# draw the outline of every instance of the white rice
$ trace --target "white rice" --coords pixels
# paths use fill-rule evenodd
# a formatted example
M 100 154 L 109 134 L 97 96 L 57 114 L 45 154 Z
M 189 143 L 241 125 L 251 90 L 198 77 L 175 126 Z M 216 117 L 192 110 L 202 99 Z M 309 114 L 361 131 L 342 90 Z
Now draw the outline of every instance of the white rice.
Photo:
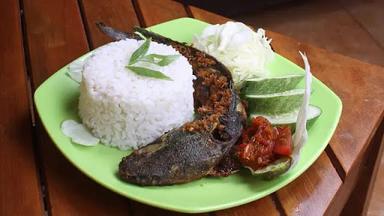
M 131 55 L 143 42 L 130 39 L 120 41 L 110 43 L 96 50 L 93 55 L 88 58 L 84 66 L 82 81 L 80 87 L 79 113 L 84 125 L 90 129 L 95 136 L 101 139 L 102 143 L 122 149 L 137 148 L 148 144 L 169 130 L 180 126 L 184 123 L 193 119 L 193 79 L 192 68 L 185 57 L 181 56 L 169 66 L 155 68 L 172 79 L 171 81 L 139 76 L 126 68 Z M 148 54 L 153 53 L 165 55 L 171 55 L 180 54 L 170 46 L 151 42 Z

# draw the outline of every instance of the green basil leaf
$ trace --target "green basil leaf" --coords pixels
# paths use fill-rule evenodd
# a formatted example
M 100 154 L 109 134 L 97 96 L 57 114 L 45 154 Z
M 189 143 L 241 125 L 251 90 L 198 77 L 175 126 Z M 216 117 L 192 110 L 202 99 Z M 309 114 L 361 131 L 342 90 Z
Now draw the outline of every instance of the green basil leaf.
M 150 44 L 151 38 L 147 38 L 144 43 L 133 53 L 129 61 L 129 65 L 131 65 L 137 62 L 141 57 L 145 56 L 149 48 Z
M 167 80 L 172 80 L 171 78 L 163 74 L 162 72 L 142 67 L 132 66 L 125 66 L 130 70 L 138 75 L 143 76 L 160 79 Z
M 177 59 L 180 55 L 166 55 L 154 54 L 150 54 L 145 56 L 144 56 L 139 60 L 142 61 L 143 61 L 158 65 L 159 66 L 166 66 L 170 64 Z

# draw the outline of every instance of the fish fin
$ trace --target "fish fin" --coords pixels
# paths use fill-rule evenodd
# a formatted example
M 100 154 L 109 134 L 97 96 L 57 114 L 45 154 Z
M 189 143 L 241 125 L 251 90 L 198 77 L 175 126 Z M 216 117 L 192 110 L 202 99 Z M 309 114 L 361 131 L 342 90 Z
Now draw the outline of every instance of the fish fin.
M 118 30 L 106 25 L 102 22 L 96 22 L 96 24 L 100 31 L 115 40 L 120 40 L 128 38 L 140 40 L 142 38 L 137 35 L 132 33 L 129 33 Z

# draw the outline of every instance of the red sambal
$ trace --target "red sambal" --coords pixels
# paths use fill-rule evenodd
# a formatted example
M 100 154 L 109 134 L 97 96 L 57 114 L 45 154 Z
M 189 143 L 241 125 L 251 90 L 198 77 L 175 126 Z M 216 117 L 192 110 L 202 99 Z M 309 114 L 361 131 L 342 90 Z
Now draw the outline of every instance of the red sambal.
M 237 155 L 239 160 L 243 166 L 246 166 L 256 170 L 264 167 L 276 160 L 282 156 L 290 156 L 292 152 L 292 140 L 291 131 L 289 127 L 273 127 L 269 121 L 263 117 L 259 116 L 252 119 L 251 123 L 244 131 L 239 141 L 240 143 L 237 148 Z

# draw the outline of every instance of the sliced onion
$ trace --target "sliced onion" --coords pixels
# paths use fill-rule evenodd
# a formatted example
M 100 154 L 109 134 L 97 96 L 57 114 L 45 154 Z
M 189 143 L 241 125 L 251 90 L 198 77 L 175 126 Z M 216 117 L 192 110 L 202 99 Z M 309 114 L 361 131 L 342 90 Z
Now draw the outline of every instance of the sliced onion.
M 84 125 L 77 122 L 73 120 L 66 120 L 62 123 L 61 128 L 63 134 L 71 138 L 72 142 L 78 144 L 86 146 L 94 146 L 98 144 L 99 143 L 99 139 L 93 136 L 90 132 Z
M 312 75 L 310 70 L 310 66 L 306 55 L 301 52 L 300 53 L 300 54 L 304 62 L 305 68 L 305 91 L 304 95 L 303 102 L 299 110 L 296 126 L 295 133 L 293 136 L 293 143 L 294 147 L 292 155 L 293 162 L 291 168 L 292 168 L 296 165 L 300 158 L 300 154 L 302 148 L 306 142 L 308 137 L 306 126 L 307 118 L 307 114 L 309 107 L 309 100 L 311 92 Z
M 68 69 L 67 75 L 73 80 L 79 83 L 82 81 L 82 74 L 83 68 L 86 58 L 80 58 L 82 59 L 78 59 L 69 64 Z

